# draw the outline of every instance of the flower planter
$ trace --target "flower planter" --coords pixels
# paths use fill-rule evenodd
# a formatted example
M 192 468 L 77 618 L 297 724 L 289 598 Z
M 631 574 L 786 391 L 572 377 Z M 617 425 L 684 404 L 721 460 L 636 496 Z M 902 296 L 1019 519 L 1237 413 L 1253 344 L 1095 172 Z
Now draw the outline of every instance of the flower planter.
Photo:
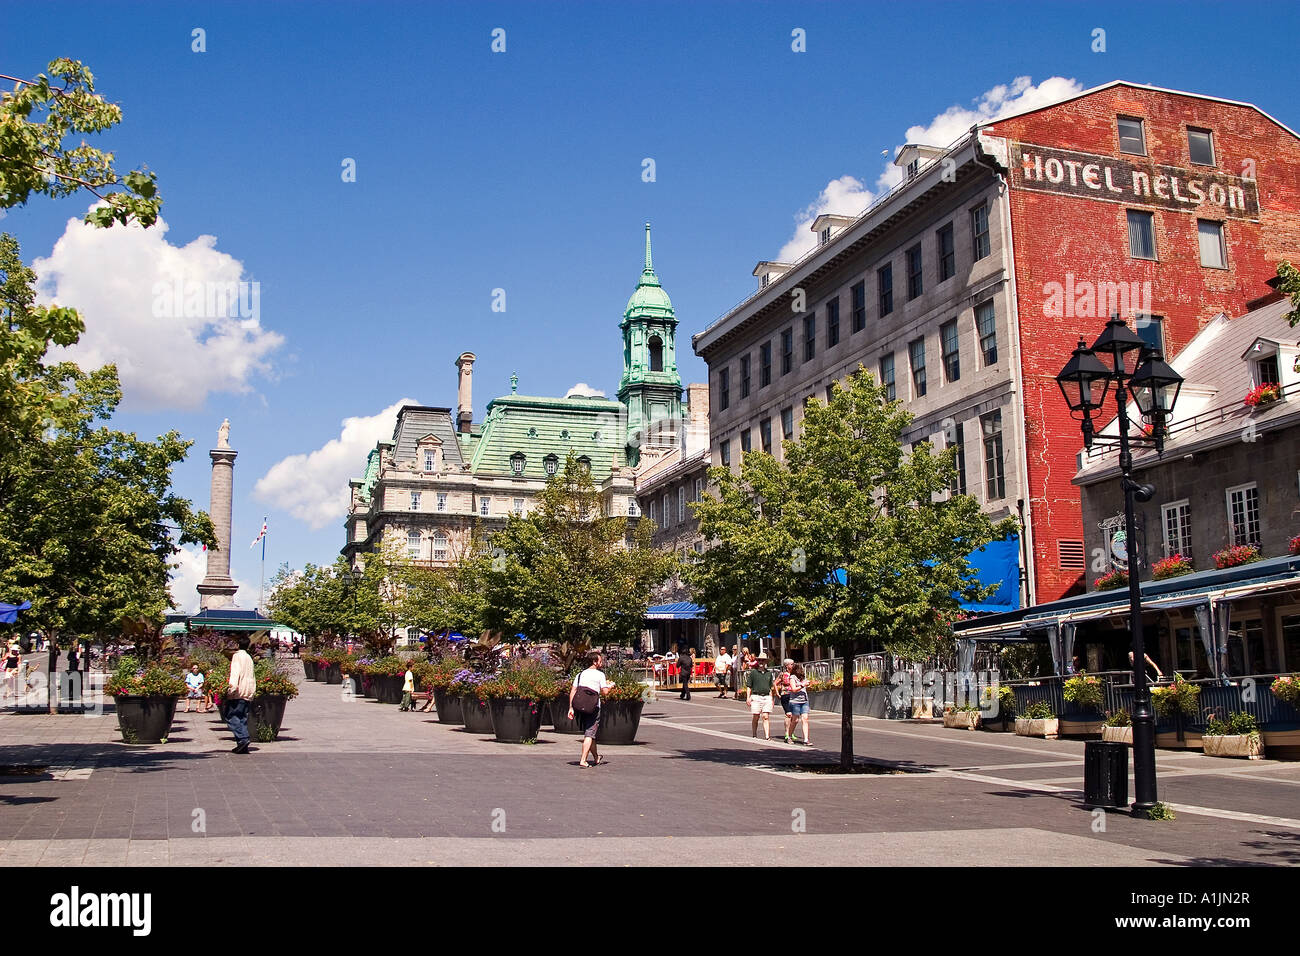
M 977 730 L 980 724 L 980 715 L 978 711 L 973 712 L 967 711 L 955 711 L 943 713 L 943 727 L 952 729 Z
M 1261 759 L 1264 754 L 1264 746 L 1261 734 L 1242 735 L 1202 736 L 1203 751 L 1207 756 Z
M 461 701 L 465 728 L 469 733 L 484 735 L 494 735 L 495 731 L 493 726 L 491 710 L 487 702 L 476 697 L 470 696 L 462 696 Z
M 306 679 L 311 680 L 317 680 L 317 666 L 315 661 L 305 658 L 301 658 L 301 662 L 303 666 Z
M 838 713 L 842 710 L 842 692 L 839 688 L 831 690 L 809 691 L 809 698 L 810 710 Z
M 878 686 L 855 687 L 852 694 L 854 716 L 861 716 L 882 719 L 886 717 L 889 697 L 886 686 Z
M 1014 731 L 1014 718 L 1009 718 L 1004 714 L 999 713 L 997 717 L 990 719 L 981 715 L 981 719 L 979 725 L 979 729 L 990 732 L 1001 732 Z
M 1106 742 L 1118 742 L 1132 746 L 1132 726 L 1103 726 L 1101 730 L 1102 736 L 1102 740 Z
M 561 734 L 578 735 L 583 732 L 575 717 L 574 721 L 568 718 L 568 695 L 549 701 L 549 720 L 555 731 Z
M 372 690 L 374 698 L 380 703 L 393 704 L 400 704 L 402 697 L 402 689 L 404 677 L 396 675 L 375 675 L 372 679 Z
M 172 696 L 123 696 L 115 695 L 114 699 L 117 718 L 124 743 L 147 744 L 159 743 L 168 736 L 179 698 Z
M 371 676 L 364 676 L 360 682 L 360 696 L 373 699 L 375 696 L 375 678 Z
M 342 674 L 341 665 L 337 663 L 330 663 L 326 671 L 325 680 L 326 684 L 338 685 L 342 683 Z
M 1063 736 L 1095 736 L 1101 733 L 1103 726 L 1103 718 L 1099 716 L 1089 718 L 1076 715 L 1066 715 L 1059 718 L 1059 734 Z
M 462 697 L 452 694 L 445 688 L 437 688 L 433 690 L 437 720 L 442 723 L 455 724 L 464 724 L 461 707 Z
M 934 715 L 933 710 L 935 700 L 931 697 L 914 697 L 912 703 L 912 719 L 933 719 Z
M 1015 734 L 1022 736 L 1029 736 L 1047 739 L 1057 737 L 1059 730 L 1059 722 L 1058 718 L 1042 719 L 1021 718 L 1017 717 L 1015 725 Z
M 286 695 L 262 695 L 254 698 L 249 707 L 248 731 L 251 740 L 261 742 L 277 741 L 282 724 L 288 699 Z
M 642 699 L 632 700 L 606 700 L 602 702 L 596 740 L 598 744 L 619 745 L 629 745 L 634 743 L 644 705 Z
M 522 743 L 536 740 L 542 722 L 545 703 L 530 699 L 516 698 L 493 698 L 488 702 L 493 731 L 498 742 L 513 743 Z

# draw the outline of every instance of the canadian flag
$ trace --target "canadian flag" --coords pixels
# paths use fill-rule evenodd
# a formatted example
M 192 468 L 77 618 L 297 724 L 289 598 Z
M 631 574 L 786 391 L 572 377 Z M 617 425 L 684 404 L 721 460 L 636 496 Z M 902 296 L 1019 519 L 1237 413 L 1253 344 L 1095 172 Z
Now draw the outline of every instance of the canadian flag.
M 250 546 L 250 549 L 256 547 L 259 542 L 261 542 L 266 535 L 268 530 L 267 519 L 265 518 L 261 530 Z

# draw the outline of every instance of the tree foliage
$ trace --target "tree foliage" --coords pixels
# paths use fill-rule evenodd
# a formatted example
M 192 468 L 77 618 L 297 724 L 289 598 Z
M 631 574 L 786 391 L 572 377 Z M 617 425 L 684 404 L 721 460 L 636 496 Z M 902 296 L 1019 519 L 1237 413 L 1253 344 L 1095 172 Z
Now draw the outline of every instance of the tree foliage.
M 745 629 L 773 633 L 783 629 L 794 643 L 833 646 L 843 657 L 845 680 L 842 762 L 852 762 L 851 681 L 854 654 L 880 644 L 901 656 L 924 657 L 944 638 L 959 608 L 958 595 L 975 601 L 994 590 L 974 584 L 966 557 L 973 551 L 1016 530 L 1014 518 L 992 523 L 971 496 L 948 494 L 954 475 L 955 448 L 936 454 L 928 441 L 905 453 L 900 440 L 913 417 L 894 402 L 861 366 L 842 389 L 837 383 L 828 402 L 808 401 L 800 440 L 784 442 L 784 462 L 758 450 L 744 454 L 739 475 L 724 467 L 710 470 L 718 493 L 692 505 L 710 547 L 686 573 L 694 592 L 715 621 L 745 622 Z
M 631 524 L 626 517 L 608 513 L 587 469 L 571 451 L 563 468 L 550 478 L 539 496 L 538 507 L 525 516 L 510 515 L 505 527 L 493 534 L 487 551 L 473 559 L 473 572 L 483 595 L 483 624 L 509 642 L 518 632 L 537 642 L 599 645 L 631 643 L 638 636 L 652 589 L 672 572 L 677 559 L 653 549 L 653 524 L 644 518 Z

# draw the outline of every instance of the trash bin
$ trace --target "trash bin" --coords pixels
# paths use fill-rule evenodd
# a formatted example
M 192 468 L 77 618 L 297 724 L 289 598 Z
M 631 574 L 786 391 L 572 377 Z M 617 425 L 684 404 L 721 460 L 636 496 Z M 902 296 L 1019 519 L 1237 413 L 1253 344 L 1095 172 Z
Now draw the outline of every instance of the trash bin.
M 1085 745 L 1085 806 L 1096 808 L 1121 809 L 1128 807 L 1128 745 L 1116 742 L 1098 741 L 1087 741 Z

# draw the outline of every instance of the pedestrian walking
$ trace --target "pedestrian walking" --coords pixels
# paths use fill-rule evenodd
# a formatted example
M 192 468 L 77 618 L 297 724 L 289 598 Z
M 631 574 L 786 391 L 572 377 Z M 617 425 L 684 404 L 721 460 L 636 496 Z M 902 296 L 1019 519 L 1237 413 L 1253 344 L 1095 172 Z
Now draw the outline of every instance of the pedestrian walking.
M 199 669 L 198 665 L 194 664 L 185 679 L 187 689 L 186 698 L 186 713 L 191 712 L 191 701 L 198 700 L 198 713 L 205 713 L 205 699 L 203 689 L 205 678 Z
M 802 731 L 802 743 L 810 746 L 810 703 L 807 688 L 806 674 L 802 665 L 795 663 L 792 667 L 789 679 L 790 693 L 789 701 L 790 723 L 788 742 L 794 743 L 794 734 L 796 723 L 801 721 Z
M 4 660 L 4 670 L 8 692 L 16 695 L 21 662 L 21 649 L 17 643 L 11 643 L 8 647 L 6 656 Z
M 582 747 L 579 766 L 585 769 L 604 762 L 598 751 L 596 741 L 599 725 L 602 699 L 614 686 L 601 669 L 603 659 L 600 653 L 594 652 L 589 655 L 586 668 L 576 676 L 570 691 L 568 717 L 572 721 L 576 720 L 583 733 Z
M 412 669 L 408 666 L 404 676 L 403 695 L 399 710 L 403 712 L 407 712 L 411 710 L 411 702 L 414 691 L 414 675 Z
M 749 691 L 750 712 L 752 716 L 752 736 L 756 738 L 760 717 L 763 723 L 765 740 L 770 740 L 770 716 L 772 709 L 772 693 L 775 675 L 767 669 L 767 657 L 764 651 L 756 658 L 755 667 L 746 672 L 746 685 Z
M 730 676 L 730 671 L 732 659 L 723 645 L 714 661 L 714 671 L 715 681 L 719 690 L 718 699 L 725 699 Z
M 227 723 L 237 742 L 232 752 L 238 754 L 247 754 L 249 750 L 248 715 L 250 703 L 256 692 L 253 660 L 248 651 L 250 640 L 246 633 L 238 637 L 238 649 L 232 657 L 226 697 L 229 701 L 229 706 Z
M 784 729 L 784 738 L 786 743 L 791 743 L 793 738 L 793 721 L 790 708 L 791 688 L 791 671 L 794 664 L 794 660 L 786 658 L 783 662 L 782 671 L 776 675 L 775 686 L 775 694 L 782 708 Z
M 694 650 L 680 649 L 677 659 L 677 663 L 682 684 L 679 699 L 690 701 L 691 697 L 690 687 L 695 665 Z

